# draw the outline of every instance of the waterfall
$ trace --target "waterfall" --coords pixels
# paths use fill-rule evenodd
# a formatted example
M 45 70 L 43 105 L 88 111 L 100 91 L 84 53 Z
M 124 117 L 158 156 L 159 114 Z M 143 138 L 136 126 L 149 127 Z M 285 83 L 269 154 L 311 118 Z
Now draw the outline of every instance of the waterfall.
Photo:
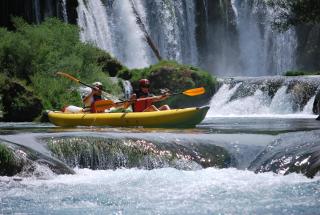
M 129 0 L 123 1 L 115 1 L 111 10 L 108 11 L 111 17 L 112 40 L 113 40 L 114 54 L 117 58 L 126 65 L 131 68 L 138 68 L 145 67 L 151 64 L 150 57 L 152 54 L 148 47 L 146 42 L 144 41 L 144 37 L 143 33 L 136 22 L 136 18 L 131 7 Z M 140 9 L 143 5 L 138 4 Z
M 293 112 L 292 105 L 293 107 L 292 100 L 293 102 L 291 95 L 287 93 L 288 86 L 282 86 L 277 92 L 273 98 L 271 103 L 270 106 L 270 111 L 271 113 L 284 114 L 293 113 Z
M 291 70 L 295 68 L 295 53 L 297 46 L 297 42 L 295 30 L 291 29 L 284 33 L 279 33 L 272 29 L 271 22 L 277 16 L 277 9 L 267 7 L 265 2 L 256 0 L 252 1 L 244 0 L 246 1 L 234 0 L 233 8 L 235 9 L 235 13 L 238 14 L 237 19 L 237 28 L 239 36 L 240 58 L 246 75 L 253 76 L 257 76 L 275 74 L 281 74 L 286 71 Z
M 40 4 L 39 0 L 34 0 L 33 4 L 34 6 L 35 20 L 37 24 L 39 24 L 41 20 L 40 8 Z
M 271 8 L 262 0 L 230 0 L 226 1 L 190 0 L 132 0 L 139 15 L 144 24 L 145 28 L 164 59 L 176 60 L 181 63 L 197 65 L 208 70 L 216 75 L 225 76 L 256 76 L 281 74 L 286 71 L 296 69 L 297 34 L 295 29 L 290 29 L 282 34 L 272 29 L 271 22 L 279 15 L 280 8 Z M 156 59 L 144 38 L 144 34 L 137 23 L 135 14 L 129 0 L 116 1 L 112 0 L 78 0 L 77 13 L 78 17 L 77 22 L 81 31 L 81 39 L 111 53 L 116 58 L 130 68 L 141 68 L 156 63 Z M 66 0 L 59 0 L 59 7 L 50 0 L 41 1 L 33 0 L 35 15 L 35 22 L 39 23 L 44 17 L 51 16 L 58 13 L 58 8 L 62 8 L 62 17 L 66 22 L 72 15 L 67 13 Z
M 288 78 L 282 77 L 265 77 L 261 78 L 248 78 L 219 80 L 223 83 L 211 100 L 208 115 L 209 117 L 218 116 L 282 116 L 286 115 L 291 116 L 299 116 L 310 117 L 314 116 L 312 110 L 317 92 L 318 87 L 320 83 L 320 78 L 316 77 L 311 77 L 307 78 L 301 77 Z
M 314 95 L 308 102 L 304 108 L 303 111 L 303 113 L 308 114 L 312 114 L 313 112 L 312 113 L 313 106 L 315 99 L 316 96 Z
M 106 1 L 96 0 L 88 1 L 78 0 L 79 4 L 77 9 L 78 13 L 78 24 L 81 29 L 81 40 L 91 42 L 97 46 L 109 52 L 130 68 L 138 68 L 145 67 L 156 62 L 156 60 L 144 39 L 143 33 L 137 24 L 135 15 L 132 10 L 129 0 L 118 1 L 104 0 Z M 133 0 L 139 14 L 156 45 L 159 49 L 162 56 L 167 59 L 177 60 L 182 63 L 197 64 L 198 60 L 198 54 L 195 36 L 195 30 L 196 26 L 195 17 L 195 6 L 193 0 L 177 0 L 179 1 L 167 0 L 150 1 L 144 0 Z
M 100 48 L 113 53 L 111 42 L 112 40 L 108 23 L 109 19 L 104 6 L 100 0 L 87 1 L 83 0 L 78 0 L 79 5 L 77 9 L 78 15 L 78 25 L 80 26 L 81 32 L 80 36 L 83 41 L 91 42 Z
M 68 22 L 67 8 L 66 3 L 67 0 L 62 0 L 62 8 L 63 18 L 65 22 Z
M 127 80 L 123 80 L 122 83 L 124 91 L 124 98 L 128 100 L 129 100 L 132 94 L 133 90 L 132 86 L 130 81 Z
M 144 23 L 146 29 L 164 58 L 174 60 L 185 64 L 200 65 L 219 75 L 235 75 L 256 76 L 281 74 L 285 71 L 296 69 L 295 58 L 297 46 L 296 30 L 291 29 L 284 33 L 279 33 L 272 29 L 271 22 L 278 14 L 277 8 L 269 8 L 264 1 L 231 0 L 230 4 L 223 1 L 216 3 L 203 0 L 199 3 L 204 10 L 204 34 L 202 38 L 206 40 L 200 48 L 196 36 L 196 26 L 202 23 L 197 23 L 196 0 L 159 0 L 155 1 L 139 0 L 133 0 L 138 13 Z M 81 40 L 91 43 L 109 52 L 130 68 L 138 68 L 145 67 L 157 61 L 144 39 L 144 34 L 137 24 L 135 15 L 128 0 L 117 1 L 111 0 L 94 0 L 90 1 L 78 0 L 78 24 L 81 29 Z M 68 15 L 63 12 L 65 20 Z

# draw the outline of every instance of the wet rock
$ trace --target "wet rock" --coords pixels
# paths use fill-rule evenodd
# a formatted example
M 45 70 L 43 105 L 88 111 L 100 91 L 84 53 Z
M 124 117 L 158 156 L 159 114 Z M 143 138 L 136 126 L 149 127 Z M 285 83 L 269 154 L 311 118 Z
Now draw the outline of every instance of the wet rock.
M 304 106 L 305 106 L 312 96 L 314 95 L 317 88 L 317 87 L 311 84 L 304 82 L 297 81 L 293 81 L 289 84 L 288 89 L 288 93 L 291 93 L 293 97 L 293 103 L 294 105 L 293 110 L 296 111 L 302 111 Z
M 251 164 L 249 168 L 257 173 L 270 171 L 281 174 L 297 173 L 301 173 L 309 177 L 314 177 L 320 169 L 320 131 L 312 131 L 310 132 L 298 132 L 293 134 L 289 134 L 281 135 L 260 154 Z
M 200 106 L 205 105 L 209 103 L 211 98 L 215 92 L 217 84 L 216 80 L 207 72 L 195 67 L 186 65 L 179 64 L 173 61 L 162 61 L 157 64 L 151 66 L 140 70 L 133 70 L 131 71 L 133 75 L 132 84 L 134 89 L 138 89 L 139 85 L 138 80 L 142 78 L 146 78 L 150 80 L 151 88 L 152 93 L 156 95 L 160 95 L 162 89 L 169 89 L 171 93 L 182 92 L 188 89 L 199 87 L 205 87 L 206 93 L 202 95 L 192 97 L 183 95 L 173 96 L 158 105 L 161 105 L 165 103 L 170 105 L 170 107 L 175 108 L 180 108 L 194 106 Z
M 320 114 L 320 90 L 318 90 L 316 94 L 315 99 L 313 106 L 313 113 L 316 114 Z
M 57 160 L 38 153 L 32 150 L 25 147 L 20 146 L 10 142 L 4 141 L 0 141 L 0 175 L 10 176 L 14 176 L 31 177 L 29 176 L 41 177 L 45 176 L 49 174 L 74 174 L 74 171 L 65 165 L 61 162 Z
M 55 157 L 73 167 L 97 169 L 113 169 L 125 167 L 126 168 L 139 168 L 150 169 L 168 167 L 180 169 L 192 170 L 202 168 L 212 167 L 223 168 L 230 167 L 232 159 L 228 152 L 221 147 L 216 146 L 209 144 L 197 144 L 185 145 L 174 143 L 154 142 L 138 139 L 116 139 L 96 137 L 62 137 L 45 139 L 44 140 Z
M 120 70 L 124 69 L 124 68 L 120 62 L 106 53 L 105 53 L 97 59 L 98 64 L 101 66 L 102 66 L 102 70 L 110 75 L 110 77 L 115 77 Z
M 40 1 L 36 12 L 35 9 L 35 4 L 36 4 L 34 0 L 26 0 L 22 1 L 18 0 L 2 0 L 0 3 L 1 12 L 0 15 L 0 26 L 6 27 L 10 29 L 14 29 L 14 25 L 11 21 L 11 17 L 22 17 L 29 23 L 37 23 L 44 20 L 45 18 L 54 16 L 59 18 L 63 20 L 63 10 L 62 5 L 60 0 Z M 78 0 L 66 0 L 66 9 L 68 17 L 68 22 L 72 24 L 77 24 L 77 19 L 78 15 L 76 10 L 78 5 Z
M 320 66 L 319 56 L 320 54 L 320 24 L 317 24 L 313 25 L 299 25 L 297 28 L 297 37 L 298 41 L 297 46 L 298 44 L 297 51 L 297 59 L 298 67 L 305 70 L 319 70 Z

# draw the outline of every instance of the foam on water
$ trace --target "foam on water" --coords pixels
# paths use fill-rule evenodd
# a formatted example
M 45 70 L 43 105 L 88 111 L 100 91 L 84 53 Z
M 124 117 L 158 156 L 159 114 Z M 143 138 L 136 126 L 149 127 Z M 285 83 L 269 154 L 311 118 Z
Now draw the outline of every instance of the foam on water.
M 255 213 L 298 213 L 302 211 L 312 214 L 318 210 L 320 193 L 318 188 L 320 184 L 320 178 L 308 179 L 302 175 L 292 174 L 287 176 L 275 175 L 271 173 L 261 174 L 256 174 L 252 172 L 227 169 L 220 170 L 212 168 L 196 171 L 181 171 L 169 168 L 170 169 L 157 169 L 152 171 L 132 169 L 127 169 L 100 171 L 94 171 L 86 169 L 76 169 L 77 175 L 61 175 L 48 180 L 36 180 L 32 178 L 26 178 L 19 182 L 14 181 L 7 177 L 0 177 L 0 204 L 3 212 L 24 213 L 69 213 L 86 212 L 97 213 L 101 212 L 108 213 L 120 213 L 137 214 L 158 213 L 189 214 L 238 213 L 240 209 L 244 214 Z
M 263 92 L 258 88 L 253 95 L 238 98 L 231 100 L 232 97 L 236 92 L 241 84 L 239 83 L 232 87 L 228 84 L 223 84 L 218 91 L 211 100 L 210 108 L 206 118 L 215 117 L 256 117 L 279 118 L 317 118 L 312 112 L 312 108 L 315 98 L 315 96 L 309 99 L 308 103 L 304 107 L 302 111 L 296 110 L 298 111 L 293 110 L 294 103 L 293 102 L 293 95 L 287 92 L 288 86 L 284 85 L 278 89 L 273 98 L 272 98 L 265 92 Z

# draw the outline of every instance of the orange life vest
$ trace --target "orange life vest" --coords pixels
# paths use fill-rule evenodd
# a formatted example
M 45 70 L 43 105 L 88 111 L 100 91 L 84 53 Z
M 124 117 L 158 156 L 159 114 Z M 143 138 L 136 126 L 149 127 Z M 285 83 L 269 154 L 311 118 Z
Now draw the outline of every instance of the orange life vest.
M 134 105 L 134 112 L 142 112 L 153 104 L 153 100 L 152 98 L 148 99 L 143 99 L 143 98 L 141 99 L 137 99 L 137 100 Z

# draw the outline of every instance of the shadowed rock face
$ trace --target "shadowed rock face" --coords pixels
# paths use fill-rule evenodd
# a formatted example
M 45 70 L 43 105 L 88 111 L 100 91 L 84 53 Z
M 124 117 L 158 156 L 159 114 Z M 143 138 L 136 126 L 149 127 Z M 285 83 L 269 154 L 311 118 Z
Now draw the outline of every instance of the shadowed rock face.
M 281 135 L 260 154 L 251 164 L 249 168 L 257 173 L 262 172 L 267 172 L 271 171 L 277 173 L 284 174 L 288 174 L 293 172 L 297 173 L 301 173 L 311 178 L 315 176 L 320 169 L 320 131 L 312 131 L 310 132 L 297 132 L 299 133 Z
M 23 17 L 27 22 L 31 23 L 35 23 L 43 21 L 47 17 L 57 17 L 63 19 L 63 15 L 62 0 L 54 0 L 48 1 L 40 0 L 2 0 L 0 3 L 0 26 L 6 27 L 10 29 L 14 29 L 11 20 L 11 16 Z M 78 5 L 78 0 L 66 0 L 66 9 L 68 16 L 68 22 L 76 25 L 77 15 L 76 9 Z M 38 5 L 36 2 L 38 1 Z
M 0 89 L 0 94 L 2 94 L 2 100 L 3 112 L 4 112 L 3 116 L 3 120 L 6 121 L 20 122 L 23 121 L 32 121 L 42 112 L 43 106 L 40 99 L 35 95 L 33 91 L 29 89 L 21 83 L 14 81 L 8 81 L 5 86 Z
M 14 176 L 14 175 L 26 177 L 33 176 L 40 177 L 48 175 L 48 173 L 55 174 L 74 174 L 74 171 L 62 163 L 57 160 L 48 157 L 25 147 L 19 146 L 13 143 L 1 140 L 0 141 L 0 175 L 5 176 Z
M 115 139 L 95 137 L 59 137 L 53 138 L 43 139 L 48 145 L 54 156 L 72 167 L 99 169 L 136 168 L 152 169 L 156 168 L 171 167 L 179 169 L 191 170 L 209 167 L 226 168 L 231 166 L 232 160 L 230 155 L 223 148 L 209 144 L 203 144 L 185 145 L 174 143 L 153 142 L 139 139 Z

